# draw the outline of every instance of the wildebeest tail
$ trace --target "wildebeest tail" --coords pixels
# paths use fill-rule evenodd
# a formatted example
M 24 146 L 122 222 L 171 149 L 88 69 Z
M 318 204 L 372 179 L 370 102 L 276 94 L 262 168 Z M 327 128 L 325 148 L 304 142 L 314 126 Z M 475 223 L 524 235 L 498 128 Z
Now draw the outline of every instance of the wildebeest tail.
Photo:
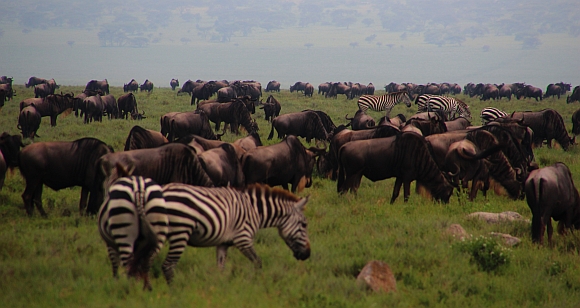
M 272 121 L 271 130 L 269 136 L 268 135 L 268 140 L 271 140 L 273 138 L 274 132 L 274 123 L 275 119 L 273 120 Z
M 539 205 L 541 202 L 541 192 L 543 184 L 542 185 L 543 178 L 535 179 L 534 180 L 532 188 L 534 190 L 529 194 L 527 194 L 526 198 L 529 206 L 532 211 L 532 242 L 539 242 L 542 235 L 541 233 L 542 219 L 542 214 L 539 210 Z

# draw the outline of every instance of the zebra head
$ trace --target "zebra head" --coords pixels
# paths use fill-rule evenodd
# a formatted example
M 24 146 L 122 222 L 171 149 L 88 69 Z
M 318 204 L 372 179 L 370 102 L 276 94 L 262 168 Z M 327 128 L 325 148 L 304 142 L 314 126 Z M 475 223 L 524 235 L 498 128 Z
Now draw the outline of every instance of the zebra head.
M 401 92 L 403 93 L 399 99 L 398 103 L 404 103 L 407 107 L 411 107 L 411 100 L 409 95 L 408 92 Z
M 309 258 L 310 254 L 310 242 L 307 233 L 307 221 L 304 212 L 305 206 L 308 201 L 309 197 L 305 197 L 295 202 L 286 222 L 279 227 L 279 233 L 293 253 L 295 258 L 298 260 L 305 260 Z

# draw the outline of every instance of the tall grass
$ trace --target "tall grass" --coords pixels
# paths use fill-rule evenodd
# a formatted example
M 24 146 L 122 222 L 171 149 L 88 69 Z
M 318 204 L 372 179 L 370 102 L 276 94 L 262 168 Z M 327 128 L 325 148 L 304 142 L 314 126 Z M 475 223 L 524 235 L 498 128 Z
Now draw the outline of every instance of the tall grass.
M 0 193 L 0 299 L 3 307 L 61 307 L 65 306 L 108 307 L 146 306 L 165 307 L 309 307 L 432 306 L 455 307 L 507 306 L 535 307 L 540 306 L 573 307 L 580 305 L 580 272 L 578 258 L 580 243 L 576 236 L 554 236 L 555 248 L 541 247 L 531 243 L 529 222 L 505 223 L 494 225 L 467 219 L 465 215 L 477 211 L 515 211 L 530 219 L 531 214 L 525 201 L 514 201 L 490 192 L 487 201 L 480 193 L 473 202 L 453 196 L 447 205 L 436 203 L 413 192 L 407 204 L 400 197 L 393 205 L 389 204 L 394 183 L 392 179 L 374 183 L 364 179 L 357 195 L 337 195 L 335 182 L 317 177 L 312 187 L 301 193 L 312 196 L 306 210 L 312 249 L 311 258 L 304 262 L 296 261 L 275 230 L 260 231 L 256 239 L 256 250 L 263 260 L 263 268 L 259 270 L 234 248 L 229 254 L 225 270 L 218 271 L 214 249 L 188 248 L 177 266 L 174 284 L 167 286 L 161 273 L 161 257 L 154 262 L 153 292 L 142 291 L 141 284 L 122 275 L 117 280 L 113 278 L 105 246 L 98 233 L 96 219 L 78 215 L 79 188 L 65 189 L 57 192 L 44 188 L 43 203 L 50 218 L 42 219 L 36 213 L 31 219 L 25 215 L 20 196 L 24 189 L 24 182 L 17 170 L 7 175 L 6 185 Z M 138 108 L 145 110 L 147 118 L 142 121 L 111 120 L 85 125 L 73 115 L 58 118 L 57 127 L 50 127 L 48 118 L 43 119 L 36 141 L 71 140 L 87 136 L 96 137 L 113 146 L 116 151 L 122 150 L 126 136 L 133 125 L 159 130 L 159 116 L 167 112 L 192 110 L 188 96 L 177 96 L 169 88 L 156 88 L 151 94 L 137 93 Z M 471 261 L 472 254 L 453 248 L 458 241 L 444 232 L 453 223 L 460 223 L 474 238 L 494 232 L 509 233 L 522 239 L 521 243 L 510 250 L 510 262 L 500 271 L 484 271 Z M 344 116 L 356 112 L 356 102 L 344 98 L 326 99 L 320 96 L 305 98 L 300 94 L 284 91 L 275 95 L 282 104 L 282 114 L 310 108 L 326 111 L 337 124 L 345 123 Z M 374 258 L 387 262 L 396 276 L 398 292 L 389 294 L 373 293 L 356 285 L 355 277 L 366 263 Z M 554 108 L 562 114 L 570 131 L 570 118 L 577 105 L 566 105 L 565 100 L 518 101 L 491 103 L 460 96 L 471 106 L 474 124 L 479 124 L 478 113 L 484 106 L 493 105 L 508 111 Z M 567 151 L 545 148 L 535 149 L 536 159 L 542 166 L 561 160 L 571 168 L 576 183 L 580 183 L 577 147 Z M 18 101 L 33 95 L 31 90 L 16 86 L 18 95 L 0 111 L 0 129 L 17 134 Z M 280 140 L 265 140 L 271 127 L 263 119 L 263 110 L 255 113 L 264 144 L 274 144 Z M 391 114 L 412 115 L 416 109 L 397 105 Z M 83 88 L 62 86 L 61 91 L 78 93 Z M 237 137 L 229 133 L 222 139 L 233 142 Z M 116 97 L 122 94 L 122 88 L 111 88 Z M 371 113 L 377 120 L 382 114 Z

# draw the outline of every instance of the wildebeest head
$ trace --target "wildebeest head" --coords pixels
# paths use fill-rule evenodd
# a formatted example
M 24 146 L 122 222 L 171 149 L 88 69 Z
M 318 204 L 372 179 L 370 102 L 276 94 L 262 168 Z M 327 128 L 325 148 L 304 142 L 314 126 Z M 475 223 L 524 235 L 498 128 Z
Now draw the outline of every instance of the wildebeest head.
M 0 151 L 6 162 L 8 167 L 17 167 L 19 164 L 19 157 L 20 148 L 25 146 L 23 145 L 21 135 L 11 135 L 7 132 L 3 132 L 0 136 Z
M 134 112 L 131 113 L 131 118 L 134 120 L 141 120 L 146 118 L 145 113 L 145 111 L 142 111 L 142 113 L 139 113 L 134 111 Z

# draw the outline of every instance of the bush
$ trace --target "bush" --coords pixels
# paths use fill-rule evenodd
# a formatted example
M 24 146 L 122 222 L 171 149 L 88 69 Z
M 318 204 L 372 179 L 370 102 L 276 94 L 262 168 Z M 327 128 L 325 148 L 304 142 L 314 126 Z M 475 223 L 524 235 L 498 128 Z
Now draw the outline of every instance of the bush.
M 482 236 L 479 237 L 463 240 L 457 244 L 459 251 L 469 253 L 471 256 L 471 261 L 477 264 L 479 269 L 488 272 L 496 272 L 505 266 L 509 265 L 511 256 L 510 250 L 499 244 L 494 238 Z

